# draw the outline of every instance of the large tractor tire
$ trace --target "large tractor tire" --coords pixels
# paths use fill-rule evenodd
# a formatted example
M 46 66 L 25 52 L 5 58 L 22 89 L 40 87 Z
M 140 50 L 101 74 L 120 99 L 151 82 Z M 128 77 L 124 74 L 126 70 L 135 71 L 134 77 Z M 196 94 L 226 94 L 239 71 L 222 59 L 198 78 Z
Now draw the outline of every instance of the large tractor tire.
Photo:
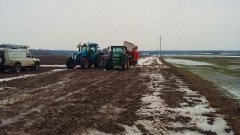
M 73 69 L 75 67 L 72 57 L 71 57 L 67 60 L 66 65 L 67 69 Z
M 83 69 L 87 69 L 89 66 L 89 62 L 87 57 L 83 57 L 81 60 L 80 64 L 81 62 L 80 66 L 81 65 L 82 70 Z
M 34 71 L 36 71 L 40 69 L 40 63 L 39 62 L 35 62 L 33 68 Z
M 95 61 L 94 66 L 95 67 L 100 67 L 100 68 L 104 66 L 104 57 L 102 55 L 98 55 Z
M 21 68 L 22 68 L 20 63 L 16 63 L 13 68 L 13 71 L 16 73 L 20 73 L 21 72 Z

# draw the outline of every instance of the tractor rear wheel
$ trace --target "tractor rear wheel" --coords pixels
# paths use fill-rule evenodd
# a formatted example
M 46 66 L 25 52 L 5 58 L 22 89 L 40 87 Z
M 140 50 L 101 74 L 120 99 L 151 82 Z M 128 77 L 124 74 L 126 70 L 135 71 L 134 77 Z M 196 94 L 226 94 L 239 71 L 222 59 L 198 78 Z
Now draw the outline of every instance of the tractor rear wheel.
M 83 57 L 81 60 L 81 68 L 83 69 L 87 69 L 89 66 L 89 62 L 87 58 L 88 57 Z

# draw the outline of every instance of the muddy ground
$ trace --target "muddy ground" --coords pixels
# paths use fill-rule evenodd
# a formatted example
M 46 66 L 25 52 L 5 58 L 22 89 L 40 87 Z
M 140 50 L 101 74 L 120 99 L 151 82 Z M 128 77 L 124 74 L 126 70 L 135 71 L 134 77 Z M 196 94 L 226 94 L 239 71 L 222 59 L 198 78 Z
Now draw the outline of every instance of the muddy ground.
M 0 82 L 0 134 L 109 134 L 183 134 L 187 133 L 194 134 L 233 134 L 232 128 L 223 120 L 224 116 L 215 113 L 215 109 L 210 107 L 207 100 L 197 92 L 188 88 L 188 84 L 167 69 L 154 66 L 147 66 L 141 67 L 137 66 L 125 71 L 117 70 L 105 71 L 102 69 L 92 69 L 85 70 L 79 69 L 69 70 L 63 69 L 53 72 L 49 72 L 49 68 L 44 69 L 35 76 L 3 82 Z M 192 111 L 197 109 L 201 106 L 204 111 L 196 112 Z M 219 121 L 223 123 L 223 126 L 217 126 Z M 190 111 L 183 111 L 188 108 Z

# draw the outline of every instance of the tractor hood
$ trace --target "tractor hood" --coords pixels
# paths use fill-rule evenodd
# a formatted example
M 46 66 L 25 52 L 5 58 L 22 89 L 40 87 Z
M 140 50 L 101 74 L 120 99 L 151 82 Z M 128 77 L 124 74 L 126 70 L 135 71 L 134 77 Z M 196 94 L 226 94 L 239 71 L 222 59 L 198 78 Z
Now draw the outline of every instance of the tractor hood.
M 76 59 L 82 55 L 82 52 L 77 52 L 73 54 L 73 59 Z

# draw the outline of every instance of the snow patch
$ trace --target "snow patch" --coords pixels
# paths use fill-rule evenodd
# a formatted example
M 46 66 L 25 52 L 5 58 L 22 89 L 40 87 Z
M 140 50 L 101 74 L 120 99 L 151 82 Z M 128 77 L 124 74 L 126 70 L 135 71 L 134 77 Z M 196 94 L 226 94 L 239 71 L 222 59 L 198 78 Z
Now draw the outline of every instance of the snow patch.
M 31 74 L 29 75 L 20 75 L 22 76 L 8 78 L 0 79 L 0 82 L 3 82 L 10 81 L 18 79 L 22 79 L 30 77 L 36 76 L 36 74 Z
M 137 111 L 137 114 L 141 119 L 134 123 L 134 125 L 130 127 L 128 126 L 124 126 L 127 132 L 126 133 L 134 134 L 138 134 L 139 132 L 135 127 L 139 124 L 143 125 L 146 130 L 151 134 L 159 134 L 174 135 L 183 134 L 190 135 L 194 134 L 198 135 L 203 133 L 197 130 L 189 130 L 189 128 L 198 129 L 202 131 L 210 131 L 218 134 L 233 135 L 233 130 L 229 133 L 226 132 L 225 129 L 229 129 L 225 120 L 224 119 L 225 116 L 220 115 L 215 113 L 216 109 L 210 107 L 208 102 L 205 97 L 200 95 L 198 91 L 193 91 L 184 84 L 181 79 L 176 78 L 176 84 L 180 87 L 174 90 L 185 92 L 184 97 L 187 102 L 183 101 L 180 105 L 180 107 L 172 108 L 168 107 L 164 100 L 160 97 L 161 93 L 163 87 L 162 84 L 165 80 L 161 73 L 151 74 L 145 73 L 144 76 L 149 76 L 152 81 L 147 84 L 152 94 L 144 95 L 141 99 L 143 106 Z M 190 118 L 190 121 L 186 123 L 176 120 L 174 120 L 177 117 L 183 117 Z M 179 131 L 170 130 L 166 127 L 177 128 L 183 129 Z M 214 119 L 213 124 L 209 124 L 209 118 Z M 214 117 L 208 116 L 204 114 L 214 114 Z M 164 121 L 165 118 L 168 122 L 166 124 Z M 193 106 L 188 103 L 194 103 L 194 106 Z M 173 120 L 168 121 L 169 118 Z
M 62 68 L 66 68 L 66 65 L 41 65 L 41 67 L 49 67 Z
M 162 65 L 162 63 L 159 59 L 159 58 L 155 56 L 152 56 L 148 57 L 142 58 L 138 60 L 138 65 L 143 66 L 159 65 Z
M 5 82 L 14 80 L 19 79 L 25 79 L 25 78 L 37 76 L 37 74 L 30 74 L 28 75 L 22 75 L 17 77 L 13 77 L 0 79 L 0 82 Z M 44 74 L 48 74 L 54 72 L 59 72 L 67 70 L 65 69 L 55 69 L 47 72 L 41 73 L 38 75 Z

